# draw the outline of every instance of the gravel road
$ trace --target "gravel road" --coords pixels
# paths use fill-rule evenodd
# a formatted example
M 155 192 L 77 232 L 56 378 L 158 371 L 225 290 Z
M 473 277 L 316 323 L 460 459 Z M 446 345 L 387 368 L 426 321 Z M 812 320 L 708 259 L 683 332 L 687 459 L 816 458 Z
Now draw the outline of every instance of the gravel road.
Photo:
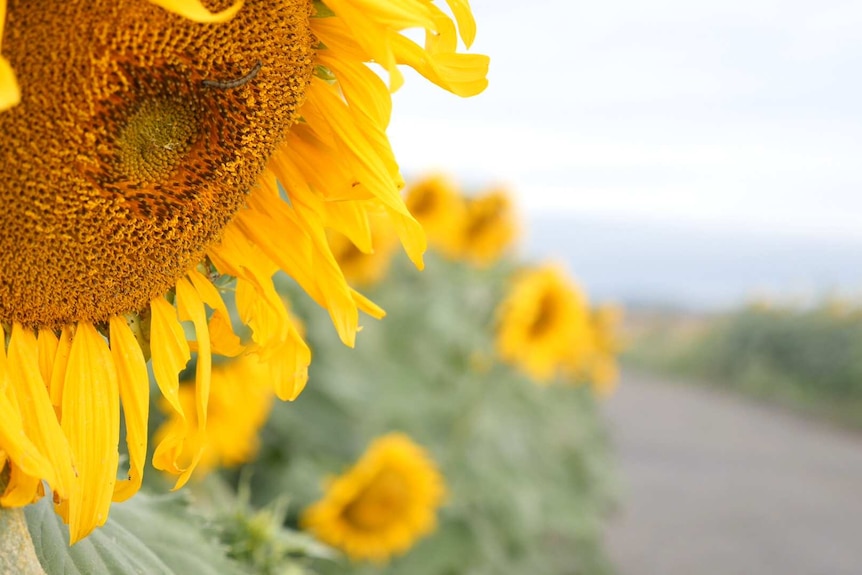
M 862 575 L 862 434 L 847 432 L 715 390 L 669 382 L 630 373 L 625 375 L 616 395 L 604 404 L 618 456 L 623 485 L 621 508 L 611 522 L 606 541 L 610 554 L 622 575 Z

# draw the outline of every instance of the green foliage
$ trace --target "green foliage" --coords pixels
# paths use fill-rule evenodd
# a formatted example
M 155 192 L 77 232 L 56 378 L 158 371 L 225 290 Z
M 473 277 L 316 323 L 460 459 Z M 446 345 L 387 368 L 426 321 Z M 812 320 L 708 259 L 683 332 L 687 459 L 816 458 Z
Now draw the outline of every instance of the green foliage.
M 285 517 L 289 506 L 285 498 L 275 500 L 262 508 L 256 510 L 248 505 L 250 496 L 247 483 L 242 481 L 239 490 L 239 497 L 233 498 L 230 494 L 216 493 L 218 500 L 234 500 L 231 505 L 219 505 L 222 509 L 215 518 L 220 540 L 226 545 L 230 557 L 249 567 L 257 575 L 310 575 L 307 558 L 320 558 L 331 559 L 336 557 L 336 553 L 307 534 L 284 527 Z
M 191 513 L 182 499 L 176 496 L 155 497 L 139 494 L 130 501 L 113 505 L 107 524 L 73 546 L 69 547 L 69 529 L 54 512 L 51 497 L 43 497 L 40 501 L 25 508 L 28 527 L 40 562 L 47 575 L 137 575 L 144 573 L 151 575 L 239 575 L 248 572 L 227 557 L 225 550 L 208 531 L 200 518 Z
M 803 310 L 746 308 L 715 319 L 688 339 L 665 337 L 664 342 L 672 341 L 675 345 L 656 344 L 655 334 L 640 339 L 629 359 L 634 359 L 635 363 L 698 378 L 767 398 L 844 422 L 862 425 L 862 316 L 830 305 Z M 673 330 L 664 329 L 665 335 Z
M 420 274 L 400 260 L 386 283 L 369 295 L 389 312 L 382 322 L 366 319 L 355 350 L 344 348 L 319 310 L 300 305 L 297 311 L 305 320 L 314 355 L 308 387 L 296 402 L 278 406 L 263 435 L 263 450 L 251 474 L 251 494 L 255 503 L 264 504 L 288 493 L 295 504 L 287 520 L 295 526 L 301 509 L 320 497 L 323 478 L 342 472 L 354 462 L 373 438 L 394 430 L 405 432 L 431 452 L 447 481 L 448 496 L 437 531 L 387 566 L 352 563 L 347 560 L 316 562 L 315 567 L 320 573 L 380 573 L 421 575 L 527 573 L 538 575 L 602 574 L 610 571 L 600 545 L 602 524 L 612 499 L 607 443 L 591 393 L 585 388 L 562 385 L 540 387 L 509 368 L 493 362 L 493 314 L 512 269 L 507 263 L 483 271 L 429 257 L 428 270 Z

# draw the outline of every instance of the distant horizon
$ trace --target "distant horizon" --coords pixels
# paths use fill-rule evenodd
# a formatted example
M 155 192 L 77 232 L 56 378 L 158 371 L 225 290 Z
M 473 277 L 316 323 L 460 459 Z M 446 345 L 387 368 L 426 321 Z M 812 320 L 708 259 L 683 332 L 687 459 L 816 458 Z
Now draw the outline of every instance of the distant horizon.
M 535 260 L 562 261 L 574 277 L 586 288 L 591 299 L 709 311 L 734 308 L 758 299 L 794 301 L 804 305 L 833 294 L 862 300 L 862 239 L 852 238 L 807 236 L 797 234 L 703 226 L 677 220 L 667 221 L 621 217 L 617 214 L 609 217 L 526 213 L 523 253 Z

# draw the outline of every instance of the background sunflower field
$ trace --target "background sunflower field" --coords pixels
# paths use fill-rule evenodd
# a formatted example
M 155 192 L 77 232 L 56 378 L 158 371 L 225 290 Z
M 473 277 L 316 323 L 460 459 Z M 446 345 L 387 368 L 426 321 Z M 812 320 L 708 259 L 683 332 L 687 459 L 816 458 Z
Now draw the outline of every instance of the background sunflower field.
M 516 214 L 509 203 L 501 210 L 456 209 L 463 219 L 447 224 L 445 249 L 440 243 L 426 257 L 426 271 L 417 271 L 407 258 L 385 247 L 373 255 L 335 249 L 366 295 L 388 311 L 384 320 L 364 319 L 355 350 L 345 346 L 313 302 L 286 276 L 276 281 L 279 292 L 293 303 L 294 321 L 309 343 L 314 359 L 308 385 L 294 402 L 275 402 L 259 381 L 269 373 L 243 360 L 220 360 L 214 370 L 209 413 L 209 439 L 199 468 L 182 496 L 166 494 L 170 484 L 155 471 L 147 474 L 146 494 L 117 506 L 104 529 L 71 548 L 61 543 L 66 530 L 45 501 L 27 511 L 29 528 L 46 573 L 132 573 L 143 567 L 158 573 L 365 574 L 379 573 L 421 575 L 522 573 L 599 575 L 613 572 L 602 548 L 603 525 L 614 505 L 616 485 L 608 450 L 608 439 L 597 409 L 600 396 L 611 388 L 591 386 L 590 369 L 573 369 L 572 358 L 600 357 L 605 364 L 613 359 L 610 330 L 582 340 L 585 347 L 557 360 L 553 377 L 535 381 L 521 365 L 506 363 L 498 351 L 504 305 L 520 276 L 536 267 L 515 254 Z M 180 423 L 154 407 L 150 427 L 156 435 Z M 466 229 L 482 241 L 481 258 L 470 244 Z M 542 326 L 553 324 L 546 308 L 533 320 Z M 454 202 L 479 202 L 451 189 Z M 576 299 L 583 317 L 591 317 L 586 300 Z M 382 445 L 393 440 L 401 445 L 384 456 Z M 469 221 L 469 213 L 481 213 L 481 226 Z

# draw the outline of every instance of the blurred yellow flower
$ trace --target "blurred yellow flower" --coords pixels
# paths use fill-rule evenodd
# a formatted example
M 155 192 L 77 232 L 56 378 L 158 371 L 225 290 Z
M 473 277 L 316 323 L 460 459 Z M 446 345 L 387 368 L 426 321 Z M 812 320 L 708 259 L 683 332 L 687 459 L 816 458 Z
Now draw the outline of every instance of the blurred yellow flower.
M 372 251 L 368 253 L 363 252 L 346 236 L 338 232 L 330 231 L 327 236 L 330 248 L 345 277 L 350 284 L 363 287 L 373 285 L 380 281 L 387 273 L 398 244 L 398 240 L 391 227 L 377 217 L 369 216 L 371 226 L 372 238 Z
M 0 347 L 0 451 L 11 478 L 0 498 L 2 506 L 23 506 L 41 495 L 43 479 L 51 486 L 73 543 L 107 520 L 111 501 L 129 498 L 140 486 L 147 449 L 148 361 L 172 416 L 187 423 L 165 433 L 154 450 L 153 466 L 178 476 L 176 488 L 185 483 L 202 457 L 212 379 L 212 355 L 256 354 L 263 363 L 278 358 L 280 377 L 272 382 L 278 395 L 288 397 L 305 383 L 309 355 L 271 281 L 275 271 L 284 270 L 329 312 L 343 342 L 353 345 L 360 309 L 378 318 L 383 311 L 349 287 L 328 245 L 325 229 L 338 230 L 366 252 L 372 240 L 366 213 L 384 211 L 410 257 L 420 266 L 425 240 L 421 227 L 410 215 L 399 193 L 403 183 L 385 133 L 391 110 L 390 91 L 403 83 L 398 64 L 407 64 L 441 87 L 466 97 L 486 87 L 487 57 L 456 53 L 459 36 L 469 47 L 476 29 L 468 4 L 450 1 L 457 25 L 430 0 L 383 2 L 376 0 L 252 0 L 217 3 L 225 9 L 212 14 L 197 0 L 69 0 L 55 3 L 0 0 L 0 153 L 2 164 L 0 226 L 0 335 L 8 345 Z M 178 374 L 197 352 L 193 410 L 180 399 Z M 116 479 L 122 405 L 130 465 L 128 479 Z M 251 337 L 240 340 L 223 297 L 228 290 Z M 424 48 L 401 34 L 414 28 L 426 31 Z M 389 87 L 367 64 L 377 63 L 389 74 Z
M 519 367 L 527 374 L 539 382 L 547 382 L 571 362 L 579 363 L 591 353 L 593 338 L 586 298 L 579 288 L 560 270 L 552 265 L 525 270 L 515 278 L 506 297 L 498 309 L 497 351 L 503 360 Z
M 485 266 L 497 261 L 505 251 L 511 248 L 517 234 L 517 221 L 510 196 L 503 190 L 493 190 L 487 193 L 466 200 L 466 211 L 461 230 L 458 250 L 461 257 L 481 266 Z
M 343 551 L 353 559 L 383 561 L 410 548 L 416 540 L 432 531 L 436 525 L 436 510 L 441 505 L 445 491 L 443 478 L 425 450 L 402 433 L 392 433 L 375 440 L 350 470 L 330 482 L 323 498 L 305 510 L 301 518 L 301 525 L 322 541 Z
M 200 459 L 192 477 L 201 478 L 217 467 L 232 467 L 249 461 L 256 455 L 259 446 L 258 433 L 268 418 L 274 396 L 270 380 L 271 374 L 268 366 L 259 362 L 254 356 L 245 356 L 213 367 L 212 382 L 207 413 L 208 425 L 206 434 L 197 434 L 184 444 L 183 457 L 190 459 L 200 452 Z M 196 425 L 194 413 L 195 393 L 193 385 L 181 384 L 179 391 L 179 402 L 189 415 L 188 420 L 181 419 L 164 398 L 160 402 L 160 408 L 169 418 L 156 432 L 155 438 L 157 442 L 176 433 L 184 433 L 183 427 Z
M 619 369 L 617 363 L 617 357 L 622 347 L 619 333 L 620 325 L 623 315 L 623 310 L 618 305 L 606 304 L 596 308 L 591 312 L 592 340 L 591 353 L 581 370 L 597 395 L 601 397 L 607 397 L 615 391 L 619 378 Z
M 405 200 L 407 207 L 424 229 L 431 246 L 449 256 L 456 256 L 460 245 L 460 232 L 465 216 L 465 203 L 456 184 L 444 176 L 439 174 L 427 177 L 414 183 L 407 188 Z

